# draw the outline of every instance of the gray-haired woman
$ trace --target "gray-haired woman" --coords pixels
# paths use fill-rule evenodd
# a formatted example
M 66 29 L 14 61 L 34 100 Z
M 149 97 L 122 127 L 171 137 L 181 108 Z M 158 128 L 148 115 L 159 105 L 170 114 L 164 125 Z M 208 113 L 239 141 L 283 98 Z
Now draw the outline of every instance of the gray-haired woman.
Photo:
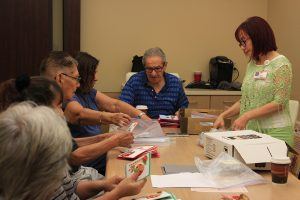
M 118 199 L 125 196 L 135 195 L 140 192 L 146 181 L 135 182 L 139 174 L 124 179 L 117 176 L 105 180 L 87 181 L 80 181 L 72 179 L 67 172 L 68 168 L 68 160 L 71 150 L 71 136 L 65 120 L 58 116 L 53 109 L 43 106 L 38 107 L 33 103 L 27 102 L 23 102 L 10 107 L 5 111 L 0 114 L 0 150 L 1 154 L 0 159 L 0 199 L 5 199 L 9 200 L 18 199 L 72 199 L 76 200 L 89 198 L 95 195 L 101 191 L 105 191 L 105 194 L 97 199 Z
M 49 199 L 57 188 L 61 185 L 62 178 L 64 177 L 68 164 L 67 160 L 71 151 L 71 137 L 65 121 L 57 116 L 53 109 L 46 107 L 34 107 L 33 103 L 26 102 L 9 108 L 0 114 L 0 150 L 1 154 L 0 159 L 0 198 L 9 199 Z

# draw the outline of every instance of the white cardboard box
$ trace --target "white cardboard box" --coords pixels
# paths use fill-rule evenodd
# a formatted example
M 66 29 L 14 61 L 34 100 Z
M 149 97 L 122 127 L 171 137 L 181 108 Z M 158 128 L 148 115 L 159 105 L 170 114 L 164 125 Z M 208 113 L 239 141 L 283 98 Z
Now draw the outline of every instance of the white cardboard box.
M 222 152 L 226 152 L 238 160 L 248 165 L 251 169 L 258 170 L 270 170 L 270 166 L 271 156 L 287 156 L 287 147 L 284 141 L 277 139 L 265 134 L 260 133 L 250 130 L 243 130 L 241 131 L 235 131 L 213 132 L 209 132 L 205 133 L 204 141 L 204 145 L 205 155 L 210 158 L 214 158 Z

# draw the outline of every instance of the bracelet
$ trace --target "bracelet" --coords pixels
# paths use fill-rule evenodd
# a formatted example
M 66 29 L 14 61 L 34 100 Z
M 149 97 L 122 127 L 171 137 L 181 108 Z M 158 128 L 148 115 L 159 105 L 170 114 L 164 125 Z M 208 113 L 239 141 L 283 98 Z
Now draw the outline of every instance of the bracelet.
M 99 119 L 99 123 L 102 123 L 102 112 L 100 110 L 99 114 L 100 112 Z
M 141 119 L 142 116 L 147 114 L 143 112 L 142 112 L 138 114 L 137 118 L 140 119 Z

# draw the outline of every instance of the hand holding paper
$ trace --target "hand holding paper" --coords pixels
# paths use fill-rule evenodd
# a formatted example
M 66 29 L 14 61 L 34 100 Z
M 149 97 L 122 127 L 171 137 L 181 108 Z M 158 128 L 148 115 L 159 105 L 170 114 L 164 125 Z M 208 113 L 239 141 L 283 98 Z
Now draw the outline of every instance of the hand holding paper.
M 148 153 L 143 156 L 135 160 L 134 161 L 127 164 L 126 163 L 125 170 L 126 177 L 129 177 L 133 175 L 138 175 L 137 179 L 138 181 L 143 179 L 150 175 L 150 167 L 151 153 Z

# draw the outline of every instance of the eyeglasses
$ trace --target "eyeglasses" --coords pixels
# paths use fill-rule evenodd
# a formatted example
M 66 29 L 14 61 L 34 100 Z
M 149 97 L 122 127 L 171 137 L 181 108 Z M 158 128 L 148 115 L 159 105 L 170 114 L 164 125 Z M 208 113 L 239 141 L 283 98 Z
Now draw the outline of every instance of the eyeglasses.
M 164 67 L 162 66 L 157 66 L 155 67 L 145 67 L 145 71 L 148 73 L 152 73 L 153 71 L 157 72 L 161 72 L 162 71 Z
M 60 73 L 62 74 L 73 79 L 78 82 L 80 82 L 81 78 L 80 76 L 76 77 L 69 75 L 65 73 Z
M 245 48 L 246 47 L 246 43 L 249 38 L 245 39 L 244 40 L 242 39 L 240 40 L 239 45 L 240 47 L 244 47 Z

